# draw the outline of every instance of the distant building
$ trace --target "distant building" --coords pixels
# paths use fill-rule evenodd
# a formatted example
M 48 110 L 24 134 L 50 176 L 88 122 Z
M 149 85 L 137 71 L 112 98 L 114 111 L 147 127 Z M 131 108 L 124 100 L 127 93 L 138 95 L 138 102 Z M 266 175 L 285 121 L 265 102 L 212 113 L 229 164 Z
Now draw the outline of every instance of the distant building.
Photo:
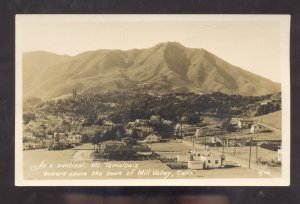
M 148 123 L 149 121 L 145 119 L 136 119 L 134 123 L 135 126 L 144 126 L 148 125 Z
M 238 128 L 242 129 L 243 128 L 251 128 L 251 125 L 254 123 L 253 120 L 242 119 L 244 120 L 240 120 L 238 123 Z
M 34 133 L 28 132 L 23 132 L 23 138 L 29 140 L 34 140 L 37 138 L 32 134 Z
M 105 120 L 104 122 L 103 120 L 103 125 L 108 126 L 114 126 L 115 124 L 111 121 L 109 121 Z
M 265 126 L 258 124 L 255 124 L 251 125 L 251 131 L 250 129 L 251 133 L 253 133 L 264 132 L 268 130 Z
M 195 152 L 192 152 L 192 158 L 189 162 L 188 160 L 188 168 L 191 169 L 203 169 L 218 168 L 222 167 L 222 156 L 220 155 L 215 155 L 207 152 L 203 154 L 203 153 L 197 151 L 193 151 Z
M 48 148 L 51 146 L 53 146 L 54 142 L 54 139 L 43 139 L 43 141 L 42 141 L 44 146 Z
M 236 124 L 240 121 L 245 119 L 241 117 L 232 117 L 230 122 L 233 124 Z
M 54 135 L 54 139 L 58 142 L 66 142 L 66 140 L 67 138 L 65 133 L 59 133 L 55 132 Z
M 281 148 L 277 150 L 277 159 L 278 161 L 282 162 L 282 149 Z
M 219 128 L 213 127 L 202 127 L 204 128 L 200 128 L 196 129 L 195 136 L 198 137 L 210 136 L 221 135 L 225 133 L 224 131 Z
M 74 144 L 78 144 L 82 143 L 82 137 L 83 139 L 82 135 L 76 134 L 72 134 L 68 136 L 67 141 Z
M 149 135 L 148 135 L 145 140 L 145 142 L 149 142 L 152 143 L 156 142 L 160 142 L 160 137 L 157 135 L 153 133 Z
M 43 149 L 44 147 L 43 143 L 41 142 L 25 142 L 27 143 L 23 143 L 23 150 L 40 149 Z
M 46 139 L 53 139 L 53 135 L 49 135 L 51 134 L 47 135 L 46 134 Z
M 169 120 L 163 120 L 163 122 L 162 120 L 163 124 L 169 125 L 173 125 L 174 124 L 173 121 Z
M 151 116 L 149 121 L 151 122 L 149 123 L 156 124 L 160 124 L 161 122 L 161 117 L 158 115 L 153 115 Z

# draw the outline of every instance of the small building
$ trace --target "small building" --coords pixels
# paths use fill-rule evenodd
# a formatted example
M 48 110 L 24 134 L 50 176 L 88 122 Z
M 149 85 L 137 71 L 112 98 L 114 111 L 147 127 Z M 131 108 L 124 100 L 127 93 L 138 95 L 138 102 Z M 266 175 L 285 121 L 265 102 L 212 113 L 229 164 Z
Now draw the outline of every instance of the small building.
M 162 120 L 163 124 L 170 125 L 174 125 L 173 121 L 169 120 L 163 120 L 163 122 Z
M 66 140 L 67 138 L 65 133 L 59 133 L 55 132 L 54 135 L 54 139 L 58 142 L 66 142 Z
M 211 155 L 207 157 L 205 157 L 204 168 L 207 169 L 214 168 L 218 168 L 222 167 L 222 157 L 219 155 Z
M 41 142 L 25 142 L 27 143 L 23 143 L 23 150 L 40 149 L 43 149 L 44 147 L 43 143 Z
M 145 138 L 145 140 L 144 141 L 148 143 L 151 143 L 160 142 L 160 140 L 161 138 L 157 135 L 153 133 L 149 135 Z
M 191 155 L 192 157 L 193 158 L 189 161 L 188 162 L 188 168 L 191 169 L 203 169 L 218 168 L 222 167 L 222 162 L 223 160 L 221 155 L 215 155 L 209 152 L 206 152 L 202 153 L 198 151 L 193 151 Z
M 161 122 L 161 117 L 158 115 L 153 115 L 151 116 L 149 121 L 151 122 L 149 123 L 156 124 L 160 124 Z
M 28 132 L 23 132 L 23 138 L 29 140 L 34 140 L 37 138 L 32 134 L 34 133 Z
M 251 128 L 251 125 L 254 123 L 253 120 L 242 119 L 244 120 L 240 120 L 238 123 L 238 128 L 242 129 L 245 128 Z
M 282 162 L 282 149 L 281 148 L 277 150 L 277 161 Z
M 255 133 L 264 132 L 268 130 L 265 126 L 258 124 L 255 124 L 251 125 L 251 131 L 250 129 L 251 133 Z
M 78 144 L 82 143 L 82 137 L 83 139 L 82 135 L 76 134 L 72 134 L 68 136 L 67 141 L 73 144 Z
M 135 126 L 144 126 L 148 125 L 148 120 L 144 119 L 136 119 L 134 123 Z
M 44 147 L 50 148 L 49 147 L 53 146 L 54 142 L 54 139 L 43 139 L 43 142 L 42 140 Z
M 104 122 L 103 120 L 103 125 L 112 127 L 112 126 L 116 125 L 111 121 L 109 121 L 105 120 Z
M 197 170 L 199 170 L 204 169 L 204 161 L 188 161 L 188 169 Z
M 53 135 L 49 135 L 51 134 L 47 135 L 46 134 L 46 139 L 53 139 Z
M 230 121 L 230 123 L 234 124 L 238 124 L 239 120 L 240 121 L 245 119 L 241 117 L 232 117 Z

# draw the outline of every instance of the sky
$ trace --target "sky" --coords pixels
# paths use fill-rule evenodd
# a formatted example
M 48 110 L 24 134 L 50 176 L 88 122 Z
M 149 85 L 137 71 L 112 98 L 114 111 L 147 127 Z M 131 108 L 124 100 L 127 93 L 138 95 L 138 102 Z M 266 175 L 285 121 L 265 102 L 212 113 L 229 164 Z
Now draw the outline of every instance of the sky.
M 280 82 L 281 65 L 280 56 L 281 52 L 280 47 L 280 25 L 279 21 L 245 20 L 236 20 L 232 21 L 220 18 L 212 20 L 202 18 L 198 20 L 193 19 L 187 20 L 170 19 L 162 18 L 162 20 L 137 18 L 125 21 L 121 18 L 116 19 L 94 18 L 78 18 L 66 20 L 63 18 L 20 18 L 18 30 L 20 38 L 18 42 L 20 49 L 24 52 L 39 50 L 43 50 L 60 54 L 75 55 L 89 50 L 110 49 L 117 49 L 126 50 L 136 48 L 148 48 L 162 42 L 173 41 L 180 42 L 183 46 L 193 48 L 203 48 L 232 64 L 276 82 Z

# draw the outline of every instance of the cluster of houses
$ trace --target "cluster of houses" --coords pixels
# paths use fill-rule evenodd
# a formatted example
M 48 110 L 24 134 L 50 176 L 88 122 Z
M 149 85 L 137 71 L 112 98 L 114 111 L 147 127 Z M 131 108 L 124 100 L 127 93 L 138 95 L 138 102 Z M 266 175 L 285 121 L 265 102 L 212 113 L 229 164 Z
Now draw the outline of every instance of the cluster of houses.
M 38 149 L 48 148 L 50 147 L 55 143 L 67 143 L 75 145 L 78 145 L 82 143 L 83 136 L 79 134 L 73 133 L 75 132 L 64 133 L 60 133 L 56 132 L 52 135 L 46 135 L 45 138 L 38 138 L 34 136 L 33 135 L 32 133 L 28 132 L 24 132 L 23 137 L 23 150 Z
M 240 129 L 249 129 L 250 131 L 250 133 L 257 133 L 269 131 L 269 129 L 261 124 L 258 123 L 253 121 L 254 120 L 248 119 L 237 117 L 233 117 L 230 122 L 233 124 L 238 125 L 236 126 Z

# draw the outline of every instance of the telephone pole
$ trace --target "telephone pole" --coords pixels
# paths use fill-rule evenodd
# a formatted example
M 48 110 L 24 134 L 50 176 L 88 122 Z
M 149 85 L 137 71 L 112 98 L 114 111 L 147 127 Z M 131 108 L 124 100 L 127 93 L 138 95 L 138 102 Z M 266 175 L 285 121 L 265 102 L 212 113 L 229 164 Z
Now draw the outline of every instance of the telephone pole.
M 249 170 L 251 166 L 251 155 L 252 141 L 252 136 L 250 139 L 250 145 L 249 158 Z
M 236 153 L 236 147 L 237 145 L 236 140 L 236 136 L 235 136 L 234 149 L 234 156 Z

